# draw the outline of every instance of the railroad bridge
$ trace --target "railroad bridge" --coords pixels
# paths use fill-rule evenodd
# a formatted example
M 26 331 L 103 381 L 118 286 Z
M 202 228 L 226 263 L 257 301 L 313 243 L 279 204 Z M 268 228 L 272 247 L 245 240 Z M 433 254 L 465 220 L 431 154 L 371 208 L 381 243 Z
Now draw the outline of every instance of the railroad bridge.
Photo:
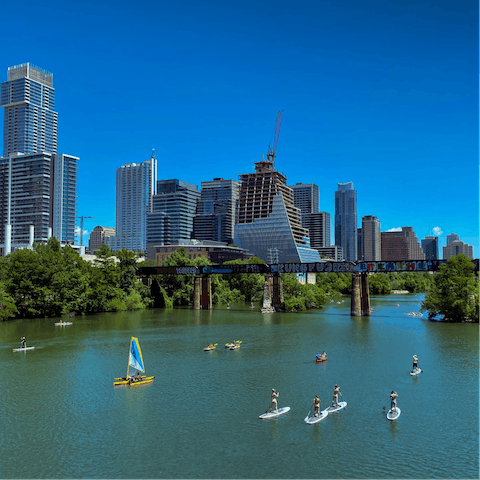
M 211 288 L 211 274 L 265 274 L 265 280 L 262 312 L 275 311 L 275 307 L 283 303 L 283 293 L 280 273 L 310 274 L 325 273 L 352 273 L 351 316 L 370 316 L 370 301 L 368 279 L 368 273 L 415 272 L 434 272 L 448 260 L 402 260 L 400 261 L 338 262 L 331 261 L 308 263 L 250 264 L 222 265 L 192 266 L 172 266 L 138 267 L 138 275 L 148 281 L 150 276 L 166 274 L 185 275 L 195 275 L 194 292 L 194 309 L 212 309 Z M 474 271 L 479 272 L 479 259 L 474 259 Z

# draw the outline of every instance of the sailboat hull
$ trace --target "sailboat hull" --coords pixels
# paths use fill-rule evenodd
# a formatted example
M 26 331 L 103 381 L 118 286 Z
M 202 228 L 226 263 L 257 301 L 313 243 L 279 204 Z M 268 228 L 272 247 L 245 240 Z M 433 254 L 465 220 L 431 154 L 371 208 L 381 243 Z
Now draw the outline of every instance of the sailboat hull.
M 133 379 L 119 378 L 115 378 L 115 379 L 113 383 L 114 386 L 129 385 L 134 386 L 147 384 L 148 383 L 152 383 L 155 377 L 153 376 L 148 377 L 146 376 L 142 376 L 140 380 L 136 381 L 132 380 Z

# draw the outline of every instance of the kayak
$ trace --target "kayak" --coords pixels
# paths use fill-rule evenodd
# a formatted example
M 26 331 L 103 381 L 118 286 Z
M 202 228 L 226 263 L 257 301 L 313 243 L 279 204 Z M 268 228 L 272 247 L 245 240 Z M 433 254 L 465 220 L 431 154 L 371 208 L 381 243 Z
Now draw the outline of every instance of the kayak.
M 235 344 L 237 345 L 232 345 L 228 348 L 231 350 L 239 349 L 240 348 L 240 344 Z
M 328 357 L 324 357 L 326 358 L 316 358 L 316 363 L 322 362 L 326 361 Z
M 393 421 L 397 420 L 399 417 L 401 413 L 401 410 L 397 406 L 395 410 L 390 409 L 387 414 L 386 417 L 388 420 Z
M 320 412 L 320 415 L 314 415 L 309 417 L 307 416 L 305 420 L 306 424 L 310 424 L 309 425 L 317 423 L 323 420 L 327 417 L 329 412 L 326 410 L 324 410 Z
M 410 373 L 411 376 L 416 376 L 421 373 L 422 373 L 422 370 L 421 369 L 417 367 L 414 373 L 412 370 Z
M 133 385 L 131 386 L 141 385 L 149 383 L 152 383 L 155 377 L 153 376 L 148 377 L 146 376 L 141 376 L 139 381 L 133 381 L 130 377 L 129 379 L 123 378 L 115 378 L 115 380 L 113 384 L 114 386 L 127 385 Z
M 56 324 L 55 322 L 55 326 L 62 326 L 71 325 L 74 323 L 70 322 L 57 322 Z
M 29 347 L 27 347 L 15 348 L 14 347 L 13 352 L 24 351 L 34 349 L 36 348 L 33 346 Z
M 211 346 L 207 347 L 206 347 L 202 350 L 207 351 L 211 351 L 215 349 L 217 347 L 213 346 L 209 347 Z
M 275 418 L 282 415 L 287 413 L 290 411 L 290 407 L 283 407 L 278 409 L 278 412 L 267 412 L 259 416 L 260 419 L 268 419 Z
M 346 408 L 347 404 L 347 402 L 346 401 L 343 401 L 339 402 L 337 407 L 333 406 L 330 406 L 325 409 L 328 413 L 334 413 Z
M 237 346 L 243 342 L 240 341 L 236 341 L 234 342 L 225 344 L 225 348 L 229 348 Z

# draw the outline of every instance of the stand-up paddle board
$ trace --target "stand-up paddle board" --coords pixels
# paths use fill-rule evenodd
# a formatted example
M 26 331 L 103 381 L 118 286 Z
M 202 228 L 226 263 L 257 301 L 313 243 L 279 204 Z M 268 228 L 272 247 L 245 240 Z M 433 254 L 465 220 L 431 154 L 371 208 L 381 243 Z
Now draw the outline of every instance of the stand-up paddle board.
M 401 411 L 397 406 L 395 409 L 395 410 L 390 409 L 387 414 L 386 417 L 388 420 L 393 421 L 394 421 L 400 417 Z
M 268 419 L 275 418 L 282 415 L 287 413 L 290 411 L 290 407 L 283 407 L 278 409 L 278 412 L 272 411 L 274 412 L 267 412 L 259 416 L 260 419 Z
M 346 408 L 347 404 L 346 400 L 338 403 L 338 406 L 330 406 L 325 409 L 328 413 L 334 413 L 343 409 Z
M 421 369 L 417 367 L 415 371 L 413 372 L 412 370 L 410 373 L 411 376 L 416 376 L 422 372 L 422 370 Z
M 57 322 L 56 321 L 55 326 L 64 326 L 71 325 L 74 323 L 70 322 Z
M 18 348 L 13 349 L 13 352 L 24 351 L 34 349 L 36 348 L 33 346 L 30 347 Z
M 309 425 L 317 423 L 323 420 L 328 416 L 328 412 L 326 410 L 322 410 L 319 415 L 307 416 L 305 420 L 306 424 L 310 424 Z

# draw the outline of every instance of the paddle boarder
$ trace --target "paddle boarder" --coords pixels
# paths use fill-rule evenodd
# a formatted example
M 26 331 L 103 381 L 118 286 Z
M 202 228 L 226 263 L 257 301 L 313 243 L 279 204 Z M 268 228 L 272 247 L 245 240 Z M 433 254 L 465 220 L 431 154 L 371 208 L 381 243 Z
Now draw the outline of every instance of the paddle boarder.
M 276 392 L 274 388 L 272 388 L 271 399 L 271 403 L 269 411 L 272 412 L 273 407 L 275 409 L 275 413 L 278 413 L 278 410 L 277 399 L 279 395 L 279 392 Z
M 21 348 L 26 348 L 26 338 L 24 335 L 21 339 Z
M 338 395 L 342 396 L 342 395 L 340 391 L 340 387 L 336 384 L 334 388 L 332 404 L 332 406 L 338 407 L 339 406 L 338 401 Z
M 418 358 L 415 354 L 413 357 L 413 368 L 412 373 L 414 373 L 416 371 L 418 362 Z
M 317 394 L 315 397 L 313 401 L 314 409 L 314 416 L 319 416 L 320 414 L 320 403 L 321 401 Z
M 391 409 L 392 411 L 396 411 L 396 399 L 398 396 L 398 394 L 394 391 L 392 390 L 390 395 L 391 403 Z

